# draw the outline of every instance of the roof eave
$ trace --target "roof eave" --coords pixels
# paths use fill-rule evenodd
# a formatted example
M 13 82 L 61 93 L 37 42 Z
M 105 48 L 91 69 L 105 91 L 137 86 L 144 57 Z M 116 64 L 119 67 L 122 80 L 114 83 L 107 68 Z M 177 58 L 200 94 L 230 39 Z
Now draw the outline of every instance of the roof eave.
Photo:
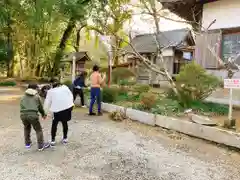
M 86 61 L 91 61 L 91 59 L 88 55 L 87 51 L 82 51 L 78 52 L 73 52 L 67 55 L 65 55 L 65 57 L 60 61 L 63 62 L 71 62 L 74 60 L 70 57 L 73 56 L 74 53 L 84 53 L 84 56 L 76 61 L 81 61 L 84 57 L 88 60 Z
M 200 22 L 202 14 L 203 4 L 209 3 L 211 2 L 220 1 L 218 0 L 157 0 L 162 3 L 162 4 L 165 9 L 169 9 L 171 12 L 188 21 L 192 21 L 193 22 L 195 21 Z M 193 12 L 192 10 L 194 10 L 194 14 Z

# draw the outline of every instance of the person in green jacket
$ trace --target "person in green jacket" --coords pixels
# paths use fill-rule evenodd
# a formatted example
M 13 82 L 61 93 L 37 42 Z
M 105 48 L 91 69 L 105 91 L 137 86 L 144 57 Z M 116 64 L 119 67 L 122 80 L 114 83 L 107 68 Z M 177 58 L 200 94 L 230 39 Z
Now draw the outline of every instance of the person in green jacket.
M 38 147 L 38 150 L 41 151 L 51 146 L 49 143 L 44 143 L 44 139 L 43 134 L 42 127 L 39 120 L 39 112 L 44 120 L 47 116 L 43 108 L 43 107 L 42 103 L 38 94 L 38 85 L 36 84 L 31 84 L 25 92 L 25 93 L 21 100 L 20 105 L 20 117 L 24 126 L 24 130 L 25 144 L 26 148 L 30 148 L 32 144 L 31 137 L 31 126 L 36 131 Z

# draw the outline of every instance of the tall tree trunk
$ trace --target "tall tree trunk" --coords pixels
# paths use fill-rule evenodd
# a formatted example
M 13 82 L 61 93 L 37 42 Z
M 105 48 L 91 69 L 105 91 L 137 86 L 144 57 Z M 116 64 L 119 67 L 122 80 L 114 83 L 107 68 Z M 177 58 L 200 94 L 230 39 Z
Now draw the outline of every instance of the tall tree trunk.
M 31 57 L 32 55 L 31 60 L 31 76 L 36 76 L 36 73 L 37 69 L 36 69 L 39 64 L 37 60 L 37 48 L 38 38 L 39 34 L 37 25 L 34 25 L 33 34 L 34 34 L 33 39 L 32 48 Z M 35 12 L 37 15 L 37 20 L 38 22 L 39 18 L 38 16 L 40 15 L 38 7 L 37 0 L 34 0 L 34 4 Z
M 7 36 L 7 40 L 8 54 L 7 69 L 7 77 L 13 77 L 14 65 L 13 57 L 12 42 L 11 37 L 11 33 L 9 32 Z
M 35 67 L 35 73 L 34 73 L 36 77 L 40 77 L 40 74 L 41 66 L 38 62 L 37 65 Z
M 80 46 L 81 34 L 81 30 L 87 25 L 83 25 L 77 30 L 76 35 L 76 43 L 74 47 L 76 52 L 79 52 Z
M 21 57 L 19 57 L 20 67 L 20 73 L 21 71 L 20 75 L 22 79 L 24 75 L 23 71 L 24 71 L 23 67 L 24 69 L 23 65 L 23 61 Z
M 172 75 L 168 72 L 168 68 L 166 66 L 164 59 L 162 55 L 162 50 L 160 42 L 158 38 L 158 35 L 161 34 L 160 28 L 159 26 L 159 22 L 160 20 L 158 16 L 157 15 L 157 11 L 155 1 L 154 2 L 152 6 L 153 13 L 152 14 L 154 21 L 156 30 L 155 33 L 155 39 L 157 47 L 157 59 L 161 61 L 163 70 L 165 74 L 165 76 L 168 80 L 168 81 L 170 84 L 172 89 L 178 98 L 179 99 L 181 99 L 182 98 L 178 91 L 178 88 L 177 90 L 176 85 L 172 78 Z
M 80 47 L 80 33 L 81 29 L 78 29 L 76 33 L 76 45 L 74 47 L 76 52 L 78 52 Z
M 114 38 L 115 42 L 114 53 L 114 65 L 118 65 L 120 63 L 119 60 L 119 51 L 121 43 L 121 41 L 118 36 L 115 36 L 115 40 Z
M 7 59 L 8 57 L 7 66 L 7 77 L 12 77 L 13 75 L 13 70 L 14 66 L 13 61 L 13 56 L 12 39 L 12 27 L 11 29 L 12 22 L 11 18 L 10 5 L 11 7 L 9 0 L 5 0 L 5 3 L 7 11 L 8 11 L 7 14 L 8 18 L 7 16 L 7 55 L 8 53 Z
M 76 22 L 74 18 L 70 18 L 70 19 L 66 28 L 63 34 L 59 44 L 57 48 L 55 57 L 54 58 L 54 64 L 53 64 L 51 76 L 53 77 L 58 74 L 60 61 L 62 57 L 64 49 L 65 49 L 67 40 L 68 40 L 74 29 L 75 25 Z
M 44 73 L 46 66 L 44 63 L 40 69 L 39 73 L 39 77 L 43 77 L 44 75 Z

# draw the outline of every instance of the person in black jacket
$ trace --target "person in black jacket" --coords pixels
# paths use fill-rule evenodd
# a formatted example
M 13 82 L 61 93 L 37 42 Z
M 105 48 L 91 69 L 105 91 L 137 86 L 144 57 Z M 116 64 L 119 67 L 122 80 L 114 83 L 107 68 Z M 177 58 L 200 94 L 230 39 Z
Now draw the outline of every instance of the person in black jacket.
M 81 103 L 82 107 L 85 107 L 84 100 L 84 95 L 83 88 L 88 86 L 85 85 L 85 82 L 86 72 L 82 72 L 75 80 L 73 84 L 73 92 L 74 102 L 76 98 L 78 94 L 79 95 L 81 99 Z

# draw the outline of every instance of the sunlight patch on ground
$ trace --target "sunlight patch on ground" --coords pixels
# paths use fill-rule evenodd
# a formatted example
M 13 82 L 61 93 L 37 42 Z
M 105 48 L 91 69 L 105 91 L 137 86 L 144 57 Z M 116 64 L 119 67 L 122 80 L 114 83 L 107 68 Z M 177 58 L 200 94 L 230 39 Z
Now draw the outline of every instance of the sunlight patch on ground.
M 22 95 L 1 95 L 0 97 L 0 101 L 11 101 L 19 99 Z
M 21 89 L 17 87 L 0 87 L 0 91 L 6 91 L 4 92 L 11 91 L 18 91 Z

